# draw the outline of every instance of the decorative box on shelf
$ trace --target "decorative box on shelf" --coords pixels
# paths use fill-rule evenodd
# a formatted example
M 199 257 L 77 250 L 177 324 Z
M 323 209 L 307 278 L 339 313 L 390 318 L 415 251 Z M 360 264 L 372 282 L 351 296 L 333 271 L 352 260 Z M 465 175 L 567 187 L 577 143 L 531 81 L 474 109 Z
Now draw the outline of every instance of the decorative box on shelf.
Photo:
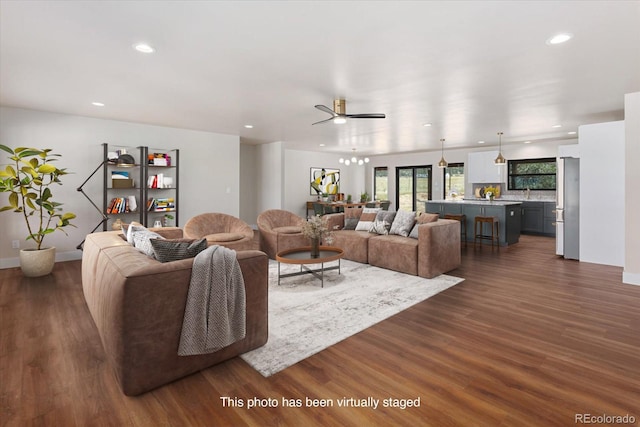
M 133 179 L 129 178 L 122 178 L 118 179 L 112 179 L 112 188 L 132 188 L 134 187 L 134 183 Z

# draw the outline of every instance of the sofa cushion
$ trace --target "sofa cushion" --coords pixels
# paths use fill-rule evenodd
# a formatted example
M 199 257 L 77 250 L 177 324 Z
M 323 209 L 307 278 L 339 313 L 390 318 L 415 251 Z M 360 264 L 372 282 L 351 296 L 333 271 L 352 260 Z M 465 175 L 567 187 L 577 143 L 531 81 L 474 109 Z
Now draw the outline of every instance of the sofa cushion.
M 233 241 L 242 240 L 246 236 L 240 233 L 216 233 L 210 234 L 205 236 L 205 240 L 213 242 L 229 242 Z
M 369 264 L 375 266 L 414 275 L 418 275 L 418 241 L 397 235 L 389 235 L 387 236 L 374 236 L 369 240 L 368 255 L 368 260 Z
M 194 239 L 151 239 L 150 242 L 153 248 L 155 258 L 161 262 L 168 262 L 195 257 L 199 253 L 207 248 L 207 242 L 206 237 L 198 240 Z
M 381 209 L 377 208 L 363 208 L 363 211 L 361 215 L 358 223 L 355 229 L 357 231 L 369 231 L 374 222 L 376 218 L 377 212 Z
M 301 233 L 303 229 L 299 226 L 283 226 L 281 227 L 273 228 L 272 230 L 278 233 L 287 234 L 292 234 Z
M 333 233 L 333 243 L 332 245 L 343 249 L 345 259 L 362 263 L 368 263 L 368 242 L 370 238 L 376 236 L 366 231 L 342 230 L 337 232 Z
M 408 237 L 413 227 L 416 222 L 416 211 L 407 211 L 400 210 L 396 214 L 388 234 L 399 235 L 404 237 Z
M 364 208 L 347 208 L 344 213 L 345 217 L 344 218 L 344 230 L 355 230 L 360 218 Z

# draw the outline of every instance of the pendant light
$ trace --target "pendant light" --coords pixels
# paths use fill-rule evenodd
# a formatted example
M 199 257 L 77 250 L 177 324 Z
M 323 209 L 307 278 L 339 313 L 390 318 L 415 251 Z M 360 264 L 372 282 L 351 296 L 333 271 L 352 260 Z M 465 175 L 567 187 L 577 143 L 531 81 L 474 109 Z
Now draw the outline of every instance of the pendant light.
M 443 138 L 444 139 L 440 139 L 441 145 L 442 156 L 438 164 L 439 169 L 440 168 L 444 168 L 447 167 L 448 164 L 444 158 L 444 147 L 443 149 L 445 139 Z
M 499 137 L 499 153 L 494 162 L 497 166 L 502 166 L 506 165 L 506 160 L 503 156 L 501 152 L 501 138 L 503 134 L 503 132 L 498 132 L 497 134 Z

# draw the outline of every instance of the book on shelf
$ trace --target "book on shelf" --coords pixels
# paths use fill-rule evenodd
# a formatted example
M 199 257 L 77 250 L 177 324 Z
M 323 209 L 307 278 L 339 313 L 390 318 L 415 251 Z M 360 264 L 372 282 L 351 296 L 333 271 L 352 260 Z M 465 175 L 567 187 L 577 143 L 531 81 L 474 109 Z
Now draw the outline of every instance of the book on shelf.
M 149 153 L 148 156 L 148 163 L 149 165 L 158 166 L 171 166 L 171 158 L 168 154 L 164 153 Z
M 137 210 L 137 204 L 135 196 L 126 196 L 124 197 L 116 197 L 112 198 L 108 205 L 106 214 L 114 214 L 134 212 Z
M 159 188 L 164 188 L 164 174 L 159 174 L 155 175 L 150 175 L 147 182 L 148 188 L 154 189 Z
M 174 198 L 155 198 L 151 197 L 147 202 L 147 210 L 150 211 L 156 212 L 175 211 L 176 208 Z

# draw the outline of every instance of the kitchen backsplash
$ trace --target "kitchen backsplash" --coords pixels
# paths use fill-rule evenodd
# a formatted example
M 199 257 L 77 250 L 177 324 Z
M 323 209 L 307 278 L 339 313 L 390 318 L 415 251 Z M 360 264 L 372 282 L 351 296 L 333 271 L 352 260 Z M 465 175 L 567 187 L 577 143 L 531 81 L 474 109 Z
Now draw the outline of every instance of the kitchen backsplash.
M 522 190 L 506 190 L 506 184 L 490 184 L 484 183 L 482 184 L 473 184 L 474 194 L 470 195 L 472 197 L 464 197 L 467 198 L 478 198 L 478 189 L 485 187 L 498 187 L 501 189 L 500 194 L 500 200 L 516 200 L 521 201 L 525 200 L 538 201 L 556 201 L 556 191 L 544 190 L 530 190 L 527 199 L 527 192 Z

